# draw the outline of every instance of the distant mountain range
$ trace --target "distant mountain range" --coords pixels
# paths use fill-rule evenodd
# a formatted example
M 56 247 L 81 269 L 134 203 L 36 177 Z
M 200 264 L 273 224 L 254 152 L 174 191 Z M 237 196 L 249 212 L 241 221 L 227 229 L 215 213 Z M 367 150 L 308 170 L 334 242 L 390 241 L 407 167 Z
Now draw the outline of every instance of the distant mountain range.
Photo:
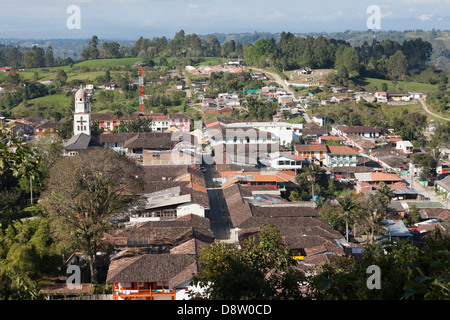
M 292 33 L 299 37 L 311 35 L 316 36 L 322 35 L 329 38 L 333 38 L 347 41 L 352 45 L 361 46 L 366 40 L 369 44 L 375 39 L 380 42 L 386 39 L 396 40 L 400 42 L 409 39 L 421 38 L 431 43 L 433 47 L 433 52 L 430 62 L 438 68 L 444 70 L 450 71 L 450 30 L 433 30 L 429 31 L 417 30 L 408 30 L 404 31 L 355 31 L 311 33 Z M 83 48 L 87 46 L 90 39 L 0 39 L 0 45 L 18 45 L 24 47 L 31 47 L 34 45 L 45 48 L 50 45 L 53 49 L 55 56 L 78 58 Z M 273 38 L 277 41 L 282 33 L 258 32 L 249 32 L 247 33 L 230 33 L 198 34 L 199 38 L 207 39 L 211 35 L 215 35 L 221 43 L 232 40 L 243 43 L 255 43 L 258 39 L 267 38 Z M 117 41 L 121 46 L 132 47 L 138 38 L 126 40 L 120 39 L 105 39 L 99 38 L 100 42 L 105 41 Z

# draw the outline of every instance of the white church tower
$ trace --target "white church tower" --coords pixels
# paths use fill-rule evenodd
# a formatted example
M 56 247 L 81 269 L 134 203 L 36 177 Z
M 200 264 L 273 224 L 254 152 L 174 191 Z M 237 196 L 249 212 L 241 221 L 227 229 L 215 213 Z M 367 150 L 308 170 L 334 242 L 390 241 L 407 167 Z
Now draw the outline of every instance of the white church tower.
M 90 128 L 91 118 L 90 109 L 86 92 L 82 89 L 79 89 L 75 95 L 75 101 L 74 124 L 74 135 L 78 135 L 78 134 L 82 133 L 86 134 L 90 136 L 91 134 L 91 126 Z

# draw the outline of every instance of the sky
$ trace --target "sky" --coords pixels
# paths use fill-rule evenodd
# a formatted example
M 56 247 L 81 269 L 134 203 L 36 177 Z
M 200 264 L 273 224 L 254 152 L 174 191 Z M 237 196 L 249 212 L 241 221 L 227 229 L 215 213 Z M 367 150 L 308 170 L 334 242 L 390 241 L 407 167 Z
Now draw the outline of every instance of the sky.
M 134 40 L 141 36 L 148 38 L 163 36 L 170 38 L 177 32 L 182 29 L 188 34 L 194 33 L 199 34 L 244 32 L 290 32 L 295 33 L 357 31 L 366 31 L 369 27 L 380 31 L 395 30 L 400 31 L 421 29 L 426 30 L 437 29 L 450 31 L 450 0 L 366 0 L 354 1 L 318 0 L 314 1 L 292 0 L 132 0 L 0 0 L 0 38 L 37 39 L 75 38 L 86 39 L 95 34 L 101 39 L 119 39 Z M 367 10 L 373 4 L 379 9 L 379 13 Z M 78 12 L 70 10 L 71 6 L 77 6 Z M 380 21 L 379 26 L 372 22 Z M 373 23 L 368 25 L 368 19 Z

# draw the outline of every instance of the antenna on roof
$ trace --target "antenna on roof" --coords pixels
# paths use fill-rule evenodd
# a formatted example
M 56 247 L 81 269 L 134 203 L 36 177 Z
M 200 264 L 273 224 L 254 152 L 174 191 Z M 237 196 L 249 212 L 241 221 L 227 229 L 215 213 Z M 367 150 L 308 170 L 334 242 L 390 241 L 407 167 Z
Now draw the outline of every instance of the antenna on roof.
M 144 83 L 143 76 L 143 69 L 142 65 L 140 66 L 139 67 L 139 115 L 143 115 L 144 113 L 144 94 L 143 81 Z

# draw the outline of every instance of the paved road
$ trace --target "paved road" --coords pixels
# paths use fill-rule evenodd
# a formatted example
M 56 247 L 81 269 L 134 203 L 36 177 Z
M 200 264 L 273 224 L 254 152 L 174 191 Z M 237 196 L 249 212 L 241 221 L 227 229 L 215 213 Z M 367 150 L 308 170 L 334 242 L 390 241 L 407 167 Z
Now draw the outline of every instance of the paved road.
M 206 170 L 204 174 L 210 205 L 209 220 L 210 218 L 211 230 L 213 231 L 215 239 L 222 241 L 230 241 L 230 217 L 225 200 L 222 189 L 215 186 L 213 181 L 214 171 L 214 165 L 207 165 L 203 164 Z
M 425 201 L 438 202 L 442 204 L 445 205 L 445 201 L 441 197 L 436 194 L 433 187 L 426 187 L 420 182 L 415 178 L 413 182 L 411 180 L 411 176 L 404 179 L 411 184 L 412 183 L 411 187 L 416 190 L 419 194 L 425 197 L 429 198 L 430 199 Z
M 419 101 L 421 104 L 423 109 L 428 113 L 440 119 L 441 119 L 445 120 L 450 121 L 450 119 L 439 115 L 434 113 L 430 111 L 426 105 L 425 101 L 423 99 L 419 99 Z
M 275 73 L 269 72 L 265 70 L 253 67 L 247 67 L 250 69 L 256 70 L 260 72 L 264 73 L 268 75 L 275 80 L 275 82 L 279 85 L 289 94 L 295 97 L 294 93 L 286 83 L 284 79 L 282 79 L 279 75 Z M 302 115 L 305 120 L 307 123 L 311 123 L 312 121 L 308 114 L 307 114 L 305 108 L 304 110 L 303 106 L 299 105 L 301 110 L 302 110 Z

